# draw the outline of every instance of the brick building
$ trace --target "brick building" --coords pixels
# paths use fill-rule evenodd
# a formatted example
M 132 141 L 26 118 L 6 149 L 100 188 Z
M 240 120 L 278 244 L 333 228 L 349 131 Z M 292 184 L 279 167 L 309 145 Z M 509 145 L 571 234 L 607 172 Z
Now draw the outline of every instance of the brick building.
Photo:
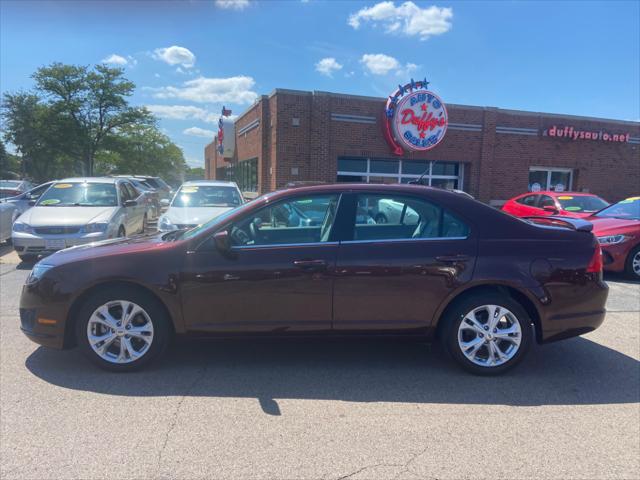
M 277 89 L 269 95 L 264 95 L 235 120 L 235 147 L 231 156 L 223 158 L 215 150 L 215 140 L 205 148 L 206 178 L 235 180 L 248 196 L 260 194 L 280 188 L 293 181 L 354 182 L 408 182 L 426 172 L 425 181 L 434 186 L 463 189 L 482 201 L 497 204 L 531 188 L 590 191 L 612 202 L 640 193 L 640 123 L 635 122 L 447 104 L 448 126 L 444 139 L 430 151 L 408 153 L 400 157 L 393 155 L 382 133 L 386 99 L 321 92 L 311 92 Z

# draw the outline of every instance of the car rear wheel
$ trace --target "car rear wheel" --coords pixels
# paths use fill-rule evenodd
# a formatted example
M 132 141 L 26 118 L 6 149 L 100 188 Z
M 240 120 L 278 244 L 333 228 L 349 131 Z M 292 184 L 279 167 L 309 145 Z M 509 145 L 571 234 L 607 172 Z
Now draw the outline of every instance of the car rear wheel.
M 640 245 L 639 245 L 632 249 L 627 258 L 625 268 L 626 272 L 630 277 L 640 281 Z
M 455 304 L 443 320 L 445 322 L 441 338 L 445 348 L 458 364 L 471 373 L 482 375 L 494 375 L 503 373 L 516 365 L 523 358 L 530 347 L 533 335 L 532 323 L 524 308 L 509 296 L 496 293 L 472 295 Z
M 113 287 L 96 293 L 90 296 L 81 307 L 76 322 L 76 336 L 78 344 L 85 355 L 93 362 L 104 369 L 122 372 L 136 370 L 158 357 L 166 348 L 170 334 L 169 320 L 162 306 L 150 295 L 127 288 Z

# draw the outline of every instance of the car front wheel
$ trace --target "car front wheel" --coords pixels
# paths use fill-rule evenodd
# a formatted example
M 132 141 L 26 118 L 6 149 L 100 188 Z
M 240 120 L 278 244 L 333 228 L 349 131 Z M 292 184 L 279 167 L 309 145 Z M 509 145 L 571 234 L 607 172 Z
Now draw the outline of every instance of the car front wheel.
M 135 370 L 150 362 L 164 351 L 168 342 L 169 334 L 169 320 L 162 306 L 149 294 L 122 287 L 115 287 L 98 292 L 90 296 L 81 307 L 76 324 L 76 336 L 78 344 L 86 356 L 100 367 L 114 371 L 128 371 Z
M 632 249 L 627 258 L 625 268 L 627 274 L 630 277 L 637 280 L 640 280 L 640 245 L 639 245 Z
M 530 346 L 533 335 L 532 322 L 523 307 L 507 295 L 489 293 L 469 296 L 456 304 L 443 320 L 445 323 L 441 339 L 445 348 L 458 364 L 471 373 L 482 375 L 494 375 L 502 373 L 515 366 L 524 357 Z

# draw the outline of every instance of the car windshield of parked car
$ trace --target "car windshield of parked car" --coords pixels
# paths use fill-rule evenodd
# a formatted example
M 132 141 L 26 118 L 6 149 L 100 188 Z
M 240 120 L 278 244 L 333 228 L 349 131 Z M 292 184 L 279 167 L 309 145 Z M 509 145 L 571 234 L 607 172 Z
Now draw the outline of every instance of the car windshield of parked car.
M 55 207 L 66 206 L 112 207 L 117 205 L 117 195 L 115 185 L 111 183 L 88 183 L 82 182 L 66 183 L 63 182 L 55 184 L 44 193 L 38 201 L 37 206 Z
M 640 220 L 640 196 L 636 197 L 632 197 L 619 202 L 608 207 L 595 214 L 596 217 L 605 218 L 614 218 L 634 220 Z
M 562 209 L 566 211 L 580 213 L 587 213 L 599 211 L 606 207 L 609 204 L 599 197 L 582 195 L 578 196 L 570 195 L 562 195 L 557 197 L 557 199 Z
M 224 186 L 206 185 L 183 185 L 174 198 L 171 207 L 193 207 L 197 208 L 208 207 L 236 207 L 242 203 L 241 197 L 236 188 Z

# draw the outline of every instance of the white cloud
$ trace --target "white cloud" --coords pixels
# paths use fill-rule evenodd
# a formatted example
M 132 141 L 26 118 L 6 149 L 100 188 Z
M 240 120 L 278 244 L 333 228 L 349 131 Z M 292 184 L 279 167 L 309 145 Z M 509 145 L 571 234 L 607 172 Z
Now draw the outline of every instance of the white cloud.
M 219 8 L 224 9 L 242 10 L 248 7 L 250 4 L 249 0 L 215 0 L 215 6 Z
M 372 6 L 363 8 L 349 17 L 348 24 L 355 29 L 359 28 L 363 22 L 372 22 L 375 26 L 379 23 L 384 23 L 386 33 L 401 33 L 408 36 L 418 36 L 421 40 L 425 40 L 432 36 L 443 34 L 452 28 L 451 20 L 454 14 L 451 8 L 433 6 L 421 8 L 411 1 L 407 1 L 396 7 L 393 1 L 383 1 Z
M 154 50 L 153 58 L 163 61 L 170 65 L 180 65 L 186 68 L 190 68 L 193 67 L 196 61 L 196 56 L 187 48 L 174 45 L 166 48 L 159 48 Z
M 198 127 L 191 127 L 184 130 L 183 133 L 187 135 L 202 137 L 206 138 L 213 139 L 215 135 L 215 133 L 213 130 L 209 130 Z
M 388 73 L 392 70 L 397 70 L 401 68 L 400 62 L 393 57 L 383 54 L 364 54 L 360 61 L 370 73 L 377 75 L 384 75 Z
M 177 120 L 197 119 L 206 122 L 214 123 L 218 121 L 220 114 L 216 114 L 195 106 L 179 105 L 153 105 L 146 105 L 147 109 L 158 117 L 163 118 Z
M 163 99 L 176 98 L 197 102 L 206 103 L 223 103 L 250 104 L 258 97 L 257 93 L 251 90 L 255 83 L 253 77 L 243 76 L 239 76 L 224 78 L 210 78 L 201 76 L 185 82 L 180 87 L 170 86 L 155 89 L 154 97 Z
M 112 54 L 104 59 L 100 62 L 106 64 L 119 65 L 123 66 L 129 64 L 128 60 L 124 57 L 116 54 Z
M 327 57 L 322 59 L 315 64 L 315 69 L 320 73 L 331 78 L 333 73 L 343 68 L 343 65 L 337 62 L 335 58 L 331 57 Z

